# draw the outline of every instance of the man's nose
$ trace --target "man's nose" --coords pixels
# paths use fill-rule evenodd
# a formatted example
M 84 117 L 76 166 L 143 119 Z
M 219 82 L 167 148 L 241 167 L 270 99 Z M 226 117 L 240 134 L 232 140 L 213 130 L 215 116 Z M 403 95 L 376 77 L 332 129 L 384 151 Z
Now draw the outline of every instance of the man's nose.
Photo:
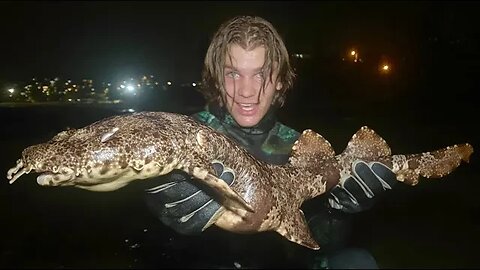
M 257 87 L 258 88 L 253 79 L 249 78 L 242 78 L 242 79 L 239 85 L 238 94 L 242 97 L 248 98 L 256 95 L 258 91 Z

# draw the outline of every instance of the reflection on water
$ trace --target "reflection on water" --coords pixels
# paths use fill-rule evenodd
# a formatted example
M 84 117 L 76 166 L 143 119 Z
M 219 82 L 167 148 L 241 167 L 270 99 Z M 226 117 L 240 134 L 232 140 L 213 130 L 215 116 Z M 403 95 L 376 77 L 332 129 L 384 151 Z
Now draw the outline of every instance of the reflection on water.
M 238 235 L 211 228 L 200 235 L 188 236 L 180 235 L 164 226 L 147 211 L 140 187 L 134 184 L 114 192 L 98 193 L 70 188 L 52 188 L 37 186 L 35 179 L 36 175 L 27 175 L 11 186 L 5 178 L 0 185 L 1 240 L 0 266 L 26 268 L 203 268 L 304 267 L 302 259 L 312 253 L 283 240 L 274 233 Z M 369 248 L 383 267 L 477 267 L 475 248 L 480 239 L 479 206 L 475 191 L 479 189 L 478 159 L 474 153 L 471 164 L 461 166 L 456 172 L 442 180 L 425 182 L 414 188 L 401 186 L 384 198 L 374 209 L 357 217 L 353 243 Z M 294 113 L 283 121 L 294 127 L 315 129 L 331 142 L 337 152 L 341 151 L 350 137 L 361 125 L 368 124 L 387 140 L 394 153 L 424 151 L 454 143 L 469 142 L 476 148 L 478 138 L 466 121 L 426 119 L 412 115 L 381 114 L 365 117 L 332 116 L 326 113 L 313 113 L 310 118 L 299 118 Z M 2 145 L 1 170 L 4 174 L 15 162 L 24 147 L 44 141 L 67 127 L 81 127 L 108 116 L 124 113 L 131 113 L 128 109 L 143 110 L 136 108 L 78 106 L 28 106 L 19 108 L 0 107 L 2 130 L 0 134 Z M 199 110 L 202 106 L 184 107 L 175 112 L 188 113 Z

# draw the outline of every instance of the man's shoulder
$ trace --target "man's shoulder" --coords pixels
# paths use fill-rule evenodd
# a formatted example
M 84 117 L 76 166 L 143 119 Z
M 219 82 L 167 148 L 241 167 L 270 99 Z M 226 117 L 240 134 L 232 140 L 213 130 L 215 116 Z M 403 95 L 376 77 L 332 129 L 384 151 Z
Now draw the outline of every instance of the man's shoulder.
M 206 110 L 202 110 L 204 111 L 200 111 L 191 115 L 192 118 L 200 122 L 209 126 L 215 126 L 219 125 L 220 121 L 215 115 L 210 112 Z
M 204 123 L 212 122 L 215 117 L 214 115 L 209 112 L 205 110 L 204 111 L 200 111 L 193 114 L 190 116 L 192 117 L 198 121 Z
M 277 122 L 274 129 L 276 130 L 276 135 L 280 138 L 285 141 L 294 141 L 298 139 L 300 135 L 300 133 L 296 130 L 280 122 Z
M 207 110 L 203 110 L 205 111 L 202 111 L 192 114 L 191 117 L 201 123 L 211 127 L 218 130 L 221 126 L 221 124 L 220 120 Z

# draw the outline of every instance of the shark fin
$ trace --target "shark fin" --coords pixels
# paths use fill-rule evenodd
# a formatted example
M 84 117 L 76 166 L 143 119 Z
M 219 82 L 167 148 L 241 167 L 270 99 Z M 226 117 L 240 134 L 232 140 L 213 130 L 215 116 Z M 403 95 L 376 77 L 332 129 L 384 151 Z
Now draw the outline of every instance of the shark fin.
M 347 146 L 343 152 L 342 155 L 352 156 L 360 159 L 365 158 L 375 158 L 383 156 L 391 156 L 391 150 L 390 148 L 383 138 L 382 138 L 371 129 L 366 126 L 363 126 L 353 135 Z
M 245 200 L 224 181 L 210 172 L 214 169 L 212 167 L 210 170 L 206 169 L 207 164 L 211 163 L 205 161 L 201 166 L 202 162 L 190 168 L 184 168 L 185 171 L 201 181 L 215 191 L 216 197 L 220 200 L 219 202 L 229 210 L 241 216 L 245 215 L 246 211 L 251 212 L 255 212 L 252 206 L 248 204 Z M 205 147 L 209 142 L 209 137 L 204 131 L 200 130 L 195 134 L 195 140 L 199 147 Z
M 194 177 L 200 180 L 205 184 L 211 188 L 216 191 L 216 193 L 221 200 L 220 203 L 224 205 L 228 209 L 236 213 L 241 216 L 245 215 L 245 211 L 254 212 L 254 209 L 236 192 L 224 181 L 220 179 L 206 170 L 199 167 L 194 167 L 192 172 L 186 171 L 187 173 L 191 173 Z
M 276 231 L 281 235 L 290 241 L 314 250 L 320 249 L 319 245 L 314 239 L 308 226 L 302 210 L 298 209 L 297 211 L 286 217 L 286 218 L 279 227 Z
M 310 129 L 306 129 L 308 130 L 304 130 L 300 136 L 294 144 L 292 148 L 291 155 L 289 159 L 290 164 L 297 167 L 303 167 L 316 164 L 320 161 L 326 159 L 335 157 L 335 152 L 330 143 L 324 138 L 319 134 Z

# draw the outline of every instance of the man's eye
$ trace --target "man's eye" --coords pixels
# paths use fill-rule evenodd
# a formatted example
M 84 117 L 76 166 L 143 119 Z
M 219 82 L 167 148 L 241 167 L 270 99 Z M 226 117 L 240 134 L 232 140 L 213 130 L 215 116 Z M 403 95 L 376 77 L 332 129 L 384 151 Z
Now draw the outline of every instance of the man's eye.
M 234 72 L 227 72 L 226 75 L 227 77 L 236 78 L 238 77 L 238 73 Z
M 263 80 L 264 78 L 264 73 L 262 72 L 263 73 L 258 73 L 254 76 L 257 78 Z

